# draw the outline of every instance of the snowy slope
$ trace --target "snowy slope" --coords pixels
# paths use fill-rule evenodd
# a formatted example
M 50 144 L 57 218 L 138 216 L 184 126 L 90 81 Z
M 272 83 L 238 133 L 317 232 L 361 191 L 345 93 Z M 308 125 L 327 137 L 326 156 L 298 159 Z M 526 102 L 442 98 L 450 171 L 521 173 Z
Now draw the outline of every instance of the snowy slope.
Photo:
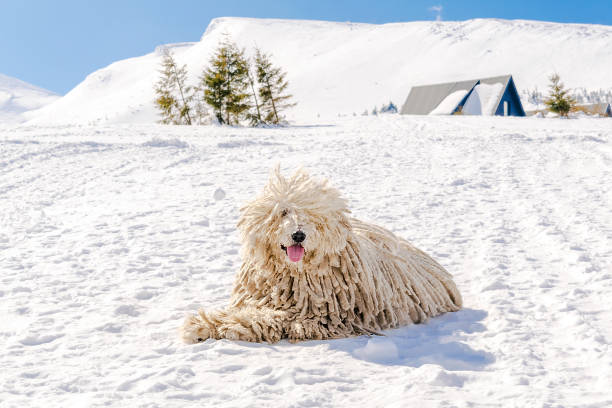
M 438 407 L 611 407 L 612 313 L 609 300 L 612 293 L 612 131 L 608 119 L 544 120 L 529 118 L 391 116 L 345 118 L 332 125 L 270 129 L 144 125 L 25 127 L 4 127 L 0 133 L 0 401 L 2 407 L 103 406 L 183 407 L 187 406 Z M 354 216 L 388 227 L 438 259 L 453 275 L 465 299 L 465 310 L 432 319 L 428 324 L 385 331 L 386 336 L 272 345 L 210 340 L 193 347 L 180 344 L 176 331 L 186 313 L 201 307 L 222 307 L 228 302 L 234 276 L 240 264 L 236 224 L 240 205 L 261 190 L 273 165 L 280 160 L 284 172 L 301 163 L 317 176 L 327 176 L 347 197 Z
M 290 88 L 298 104 L 288 116 L 292 120 L 311 123 L 318 118 L 327 119 L 342 114 L 360 113 L 391 101 L 400 107 L 413 85 L 513 74 L 519 89 L 546 89 L 549 75 L 556 70 L 568 86 L 591 89 L 612 88 L 612 27 L 608 26 L 483 19 L 454 22 L 415 22 L 378 25 L 311 21 L 235 18 L 213 19 L 200 42 L 174 46 L 180 63 L 187 64 L 194 84 L 225 32 L 240 45 L 250 50 L 256 44 L 274 56 L 274 60 L 288 72 Z M 117 62 L 93 73 L 61 100 L 37 113 L 34 123 L 94 122 L 111 123 L 150 123 L 156 120 L 152 87 L 158 75 L 160 55 L 155 52 L 144 56 Z
M 38 109 L 55 101 L 61 97 L 49 91 L 24 82 L 15 78 L 0 74 L 0 123 L 18 123 L 24 121 L 23 113 L 32 110 Z

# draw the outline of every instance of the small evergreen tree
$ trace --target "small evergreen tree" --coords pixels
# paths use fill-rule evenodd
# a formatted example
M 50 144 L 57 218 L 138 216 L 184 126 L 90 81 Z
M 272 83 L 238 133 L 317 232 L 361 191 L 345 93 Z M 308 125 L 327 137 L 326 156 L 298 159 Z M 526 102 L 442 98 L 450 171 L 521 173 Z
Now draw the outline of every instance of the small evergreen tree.
M 204 91 L 204 101 L 211 106 L 219 123 L 231 125 L 239 123 L 250 107 L 249 94 L 245 92 L 248 86 L 248 63 L 244 56 L 244 51 L 239 49 L 230 40 L 226 39 L 217 50 L 210 62 L 210 67 L 205 70 L 201 80 L 201 87 Z
M 288 101 L 292 98 L 292 95 L 285 93 L 289 83 L 285 79 L 286 73 L 278 67 L 274 67 L 270 60 L 270 56 L 264 53 L 259 48 L 255 48 L 255 70 L 257 81 L 259 85 L 259 95 L 261 100 L 261 104 L 263 120 L 268 123 L 279 124 L 283 118 L 281 112 L 286 109 L 296 105 Z
M 157 96 L 155 103 L 156 107 L 160 110 L 162 118 L 160 122 L 164 124 L 174 124 L 178 125 L 183 124 L 192 125 L 191 109 L 190 105 L 193 99 L 192 88 L 185 84 L 187 73 L 185 64 L 179 68 L 171 52 L 166 47 L 162 51 L 163 59 L 162 63 L 161 76 L 155 87 L 155 92 Z
M 569 91 L 565 89 L 563 83 L 560 82 L 560 76 L 555 73 L 549 77 L 551 84 L 549 85 L 550 91 L 548 98 L 544 101 L 550 111 L 557 113 L 561 116 L 567 117 L 569 112 L 575 107 L 575 99 L 569 95 Z

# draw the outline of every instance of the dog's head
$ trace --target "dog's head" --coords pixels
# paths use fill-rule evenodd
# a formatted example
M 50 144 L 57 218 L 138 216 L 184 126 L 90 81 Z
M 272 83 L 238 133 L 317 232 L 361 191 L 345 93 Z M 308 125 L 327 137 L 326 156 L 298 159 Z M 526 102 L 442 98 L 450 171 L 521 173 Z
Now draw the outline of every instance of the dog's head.
M 347 235 L 350 227 L 346 200 L 341 197 L 339 191 L 328 185 L 327 181 L 312 178 L 301 168 L 290 179 L 283 178 L 278 167 L 272 173 L 269 181 L 262 194 L 242 208 L 238 226 L 241 230 L 243 243 L 243 255 L 260 264 L 282 262 L 291 264 L 320 262 L 327 255 L 337 254 L 346 247 Z

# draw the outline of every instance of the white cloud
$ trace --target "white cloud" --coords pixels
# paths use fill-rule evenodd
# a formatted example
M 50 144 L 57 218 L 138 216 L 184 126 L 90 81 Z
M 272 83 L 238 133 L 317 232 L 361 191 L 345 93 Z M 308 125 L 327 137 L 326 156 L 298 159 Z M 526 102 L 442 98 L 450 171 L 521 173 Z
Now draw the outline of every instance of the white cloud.
M 434 5 L 436 6 L 431 6 L 428 11 L 432 11 L 436 13 L 436 21 L 441 21 L 442 19 L 441 12 L 442 14 L 443 6 L 441 5 Z

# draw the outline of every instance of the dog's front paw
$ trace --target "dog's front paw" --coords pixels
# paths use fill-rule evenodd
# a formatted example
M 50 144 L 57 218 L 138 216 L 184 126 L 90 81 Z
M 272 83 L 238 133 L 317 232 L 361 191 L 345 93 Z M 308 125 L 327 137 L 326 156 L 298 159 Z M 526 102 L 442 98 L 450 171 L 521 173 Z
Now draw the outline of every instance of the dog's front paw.
M 245 327 L 238 323 L 234 323 L 232 324 L 225 324 L 219 328 L 219 336 L 222 338 L 234 341 L 239 340 L 241 341 L 256 342 L 260 341 L 250 328 Z
M 321 340 L 331 338 L 333 337 L 326 325 L 321 324 L 319 320 L 307 319 L 303 319 L 301 320 L 293 321 L 288 330 L 288 338 L 291 343 L 307 340 Z
M 193 344 L 202 342 L 209 338 L 217 338 L 217 332 L 214 326 L 203 311 L 199 311 L 197 315 L 193 315 L 187 316 L 181 330 L 181 336 L 184 342 L 188 344 Z

